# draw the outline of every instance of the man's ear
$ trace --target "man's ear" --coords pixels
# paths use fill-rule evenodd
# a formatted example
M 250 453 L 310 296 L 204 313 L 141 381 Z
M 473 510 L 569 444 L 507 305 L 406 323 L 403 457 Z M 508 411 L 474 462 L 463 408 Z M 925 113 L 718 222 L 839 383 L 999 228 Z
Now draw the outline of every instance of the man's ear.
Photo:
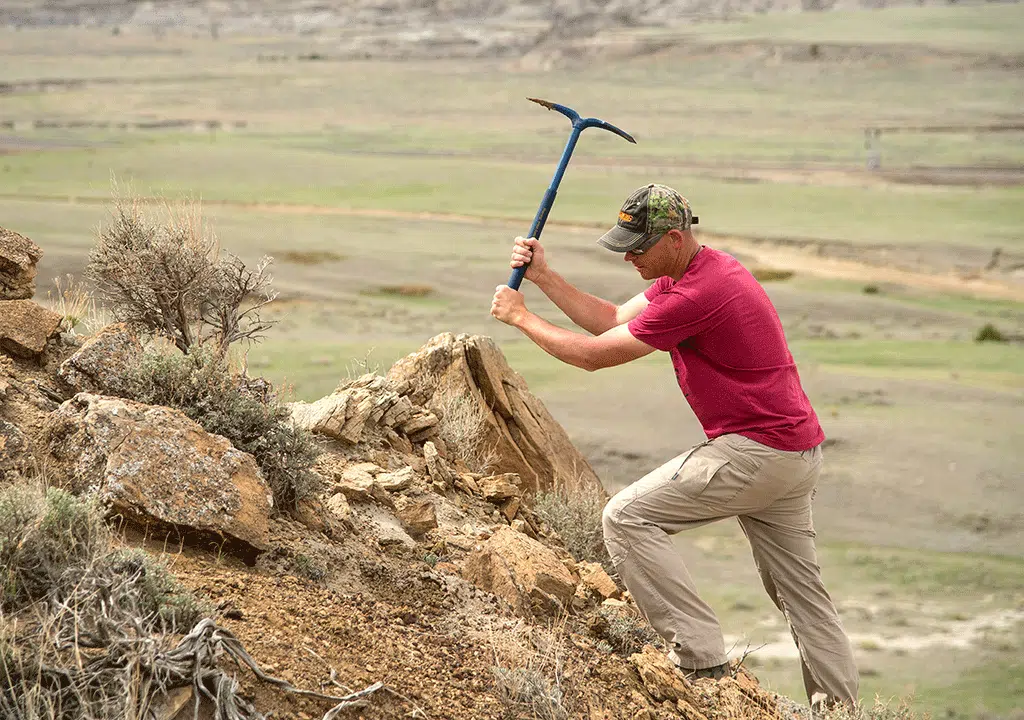
M 671 242 L 676 249 L 680 248 L 685 239 L 685 235 L 681 230 L 677 229 L 670 229 L 667 234 L 670 238 Z

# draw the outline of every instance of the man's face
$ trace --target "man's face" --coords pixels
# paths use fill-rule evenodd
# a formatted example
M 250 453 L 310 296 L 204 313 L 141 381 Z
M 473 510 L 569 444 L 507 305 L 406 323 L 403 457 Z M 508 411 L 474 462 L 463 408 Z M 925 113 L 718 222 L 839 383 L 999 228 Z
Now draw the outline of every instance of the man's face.
M 656 279 L 665 273 L 661 269 L 665 253 L 665 235 L 662 235 L 654 244 L 641 253 L 625 252 L 625 262 L 631 262 L 644 280 Z

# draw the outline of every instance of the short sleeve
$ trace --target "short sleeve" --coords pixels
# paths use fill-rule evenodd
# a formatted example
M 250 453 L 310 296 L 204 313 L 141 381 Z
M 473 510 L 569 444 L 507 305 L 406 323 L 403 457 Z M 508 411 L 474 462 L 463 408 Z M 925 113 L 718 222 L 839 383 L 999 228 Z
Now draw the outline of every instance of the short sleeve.
M 650 300 L 650 304 L 636 317 L 628 323 L 628 328 L 633 337 L 659 350 L 667 351 L 677 346 L 688 338 L 702 331 L 709 323 L 708 314 L 702 311 L 698 304 L 681 292 L 658 292 Z

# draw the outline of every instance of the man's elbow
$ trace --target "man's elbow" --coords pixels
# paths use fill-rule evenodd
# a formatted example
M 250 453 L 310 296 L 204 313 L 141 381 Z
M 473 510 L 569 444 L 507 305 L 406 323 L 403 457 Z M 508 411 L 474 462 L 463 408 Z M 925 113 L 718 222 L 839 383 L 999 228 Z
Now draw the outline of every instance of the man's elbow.
M 615 362 L 611 362 L 606 358 L 590 356 L 592 357 L 584 357 L 579 366 L 588 372 L 592 372 L 619 364 Z

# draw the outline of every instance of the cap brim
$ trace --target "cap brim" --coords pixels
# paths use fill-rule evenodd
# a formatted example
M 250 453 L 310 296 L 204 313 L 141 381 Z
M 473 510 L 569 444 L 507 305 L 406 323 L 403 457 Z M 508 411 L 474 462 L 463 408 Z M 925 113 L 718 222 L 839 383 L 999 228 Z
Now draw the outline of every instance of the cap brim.
M 641 233 L 633 232 L 617 225 L 600 237 L 597 242 L 604 247 L 615 252 L 625 253 L 643 246 L 650 238 L 646 233 Z

